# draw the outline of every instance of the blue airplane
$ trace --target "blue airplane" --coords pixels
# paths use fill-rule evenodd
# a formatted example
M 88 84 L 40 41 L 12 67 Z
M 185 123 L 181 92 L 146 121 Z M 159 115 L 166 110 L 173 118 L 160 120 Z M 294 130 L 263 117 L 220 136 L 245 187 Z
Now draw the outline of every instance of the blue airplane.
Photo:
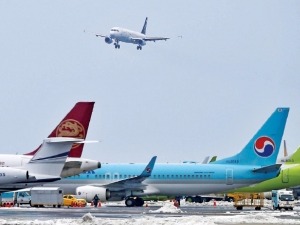
M 289 108 L 277 108 L 264 124 L 257 132 L 240 152 L 234 156 L 212 162 L 208 164 L 190 163 L 159 163 L 155 164 L 156 157 L 153 157 L 148 164 L 102 164 L 101 168 L 74 176 L 55 182 L 51 185 L 59 186 L 63 188 L 65 193 L 75 193 L 90 201 L 97 194 L 102 201 L 116 201 L 125 200 L 126 206 L 142 206 L 144 203 L 141 196 L 156 195 L 183 196 L 216 193 L 223 192 L 261 182 L 278 176 L 281 164 L 276 164 L 276 161 L 280 146 L 287 118 L 289 112 Z

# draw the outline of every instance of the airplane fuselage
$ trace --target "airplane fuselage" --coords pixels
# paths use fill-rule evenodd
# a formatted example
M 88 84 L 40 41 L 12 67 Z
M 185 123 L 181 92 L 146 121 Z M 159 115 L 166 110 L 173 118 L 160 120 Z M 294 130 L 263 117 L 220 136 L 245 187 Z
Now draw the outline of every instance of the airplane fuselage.
M 115 27 L 110 30 L 110 37 L 118 42 L 122 42 L 136 44 L 144 46 L 146 43 L 145 41 L 141 41 L 143 39 L 146 37 L 145 35 L 139 32 L 133 31 L 125 28 Z M 140 41 L 138 41 L 134 39 L 140 39 Z
M 256 173 L 251 171 L 255 168 L 255 166 L 214 164 L 215 165 L 207 164 L 168 164 L 161 164 L 157 163 L 155 166 L 150 177 L 143 181 L 141 185 L 145 185 L 143 192 L 135 193 L 133 188 L 132 190 L 135 196 L 141 196 L 151 194 L 176 195 L 191 195 L 215 193 L 246 186 L 260 182 L 274 177 L 278 175 L 279 171 L 264 173 Z M 66 193 L 75 193 L 76 188 L 85 185 L 94 185 L 99 187 L 107 185 L 113 182 L 138 176 L 146 165 L 147 164 L 102 164 L 102 168 L 97 170 L 92 171 L 60 180 L 51 184 L 62 187 Z M 122 188 L 115 187 L 113 188 L 107 188 L 111 191 L 121 191 Z
M 66 177 L 81 173 L 87 171 L 99 168 L 101 167 L 101 165 L 99 161 L 81 158 L 67 157 L 65 165 L 61 174 L 61 177 Z M 31 155 L 18 155 L 4 154 L 0 154 L 0 167 L 6 167 L 21 168 L 26 164 L 29 162 L 32 157 Z
M 283 165 L 281 170 L 279 176 L 273 178 L 247 187 L 244 187 L 236 189 L 230 190 L 227 192 L 269 192 L 273 190 L 276 190 L 298 186 L 300 185 L 300 164 L 292 164 L 288 165 Z

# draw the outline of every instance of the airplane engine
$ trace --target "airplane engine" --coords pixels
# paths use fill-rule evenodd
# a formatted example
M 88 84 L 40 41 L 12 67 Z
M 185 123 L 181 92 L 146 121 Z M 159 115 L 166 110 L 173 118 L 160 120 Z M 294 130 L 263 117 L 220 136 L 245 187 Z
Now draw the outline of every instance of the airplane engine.
M 63 170 L 61 174 L 61 177 L 66 177 L 73 176 L 79 174 L 83 172 L 91 171 L 98 168 L 101 168 L 101 164 L 99 161 L 81 158 L 78 158 L 68 157 L 64 166 Z
M 138 40 L 138 44 L 141 46 L 142 46 L 146 45 L 146 41 L 142 40 Z
M 76 195 L 80 196 L 85 199 L 86 199 L 87 202 L 91 202 L 96 194 L 97 194 L 100 200 L 100 201 L 104 202 L 108 200 L 110 197 L 110 192 L 108 189 L 100 187 L 96 187 L 87 185 L 85 186 L 83 186 L 76 188 Z
M 22 182 L 26 182 L 29 178 L 29 174 L 27 170 L 18 169 L 9 167 L 0 167 L 0 185 L 2 184 L 13 183 Z
M 114 41 L 109 37 L 105 37 L 105 42 L 108 44 L 110 44 Z

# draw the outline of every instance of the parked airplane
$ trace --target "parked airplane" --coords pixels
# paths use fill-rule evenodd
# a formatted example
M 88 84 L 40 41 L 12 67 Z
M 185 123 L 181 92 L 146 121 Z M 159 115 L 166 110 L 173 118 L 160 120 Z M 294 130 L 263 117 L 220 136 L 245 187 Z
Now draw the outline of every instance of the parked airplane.
M 85 139 L 87 134 L 90 120 L 94 106 L 94 102 L 78 102 L 50 134 L 48 137 L 68 137 Z M 87 171 L 95 169 L 102 167 L 99 161 L 81 158 L 82 153 L 84 145 L 83 143 L 79 144 L 75 143 L 72 147 L 68 157 L 61 175 L 62 177 L 66 177 L 81 173 Z M 40 145 L 37 149 L 29 153 L 22 155 L 4 154 L 0 154 L 0 166 L 5 167 L 12 167 L 17 168 L 23 166 L 31 160 L 34 155 L 39 149 L 42 146 Z
M 147 20 L 149 19 L 146 17 L 144 24 L 144 25 L 141 32 L 134 31 L 124 28 L 119 27 L 115 27 L 111 28 L 110 33 L 111 34 L 107 35 L 96 34 L 97 37 L 101 37 L 105 38 L 105 42 L 108 44 L 114 43 L 115 48 L 119 50 L 120 46 L 119 42 L 131 43 L 132 44 L 137 44 L 137 50 L 142 50 L 142 46 L 146 45 L 147 40 L 148 41 L 153 41 L 166 40 L 170 38 L 162 37 L 154 37 L 146 36 Z
M 62 187 L 66 193 L 75 193 L 91 201 L 93 196 L 96 194 L 100 197 L 101 201 L 125 200 L 126 206 L 139 206 L 143 205 L 143 200 L 139 197 L 147 195 L 164 195 L 173 196 L 207 194 L 211 193 L 224 192 L 231 189 L 246 186 L 276 177 L 280 171 L 280 165 L 275 164 L 286 122 L 289 110 L 288 108 L 278 108 L 258 131 L 240 153 L 225 159 L 212 162 L 208 164 L 182 163 L 159 163 L 155 165 L 151 175 L 144 180 L 134 180 L 133 178 L 138 176 L 146 166 L 145 164 L 102 164 L 101 169 L 74 176 L 50 184 Z
M 34 156 L 26 163 L 21 167 L 16 168 L 10 167 L 0 167 L 0 192 L 3 192 L 7 190 L 2 190 L 2 186 L 18 184 L 24 182 L 32 184 L 35 183 L 43 183 L 56 181 L 61 179 L 60 175 L 64 166 L 67 157 L 72 147 L 73 143 L 77 143 L 84 140 L 83 139 L 69 138 L 65 138 L 62 137 L 58 138 L 49 138 L 45 139 L 43 143 Z
M 281 170 L 279 176 L 273 178 L 256 184 L 251 185 L 247 187 L 240 188 L 227 191 L 228 193 L 233 192 L 253 192 L 257 193 L 262 192 L 269 192 L 273 190 L 277 190 L 286 188 L 290 188 L 295 187 L 300 185 L 300 146 L 289 158 L 285 158 L 283 162 L 281 163 L 285 163 L 281 166 Z

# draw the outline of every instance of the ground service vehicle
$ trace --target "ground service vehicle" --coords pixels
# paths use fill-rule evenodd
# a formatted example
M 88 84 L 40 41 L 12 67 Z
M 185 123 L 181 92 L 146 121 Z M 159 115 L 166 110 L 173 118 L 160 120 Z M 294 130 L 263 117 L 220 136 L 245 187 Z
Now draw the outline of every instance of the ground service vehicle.
M 70 194 L 68 195 L 64 195 L 63 198 L 63 205 L 66 206 L 71 207 L 69 206 L 74 207 L 76 206 L 81 207 L 85 207 L 87 204 L 86 200 L 81 198 L 76 198 L 75 195 L 70 195 Z
M 22 204 L 31 204 L 31 200 L 30 189 L 26 189 L 28 190 L 24 190 L 16 192 L 13 193 L 14 204 L 18 204 L 16 205 L 18 206 Z
M 36 207 L 51 206 L 56 207 L 61 207 L 63 204 L 63 191 L 61 188 L 57 187 L 35 187 L 30 189 L 31 200 L 30 205 Z
M 279 209 L 279 210 L 284 208 L 286 210 L 291 209 L 289 210 L 293 210 L 294 206 L 294 198 L 293 191 L 281 190 L 272 190 L 272 202 L 273 208 L 274 210 Z
M 242 210 L 244 206 L 245 207 L 254 207 L 255 210 L 261 210 L 261 209 L 264 205 L 264 193 L 231 193 L 230 195 L 234 201 L 234 207 L 238 210 Z

